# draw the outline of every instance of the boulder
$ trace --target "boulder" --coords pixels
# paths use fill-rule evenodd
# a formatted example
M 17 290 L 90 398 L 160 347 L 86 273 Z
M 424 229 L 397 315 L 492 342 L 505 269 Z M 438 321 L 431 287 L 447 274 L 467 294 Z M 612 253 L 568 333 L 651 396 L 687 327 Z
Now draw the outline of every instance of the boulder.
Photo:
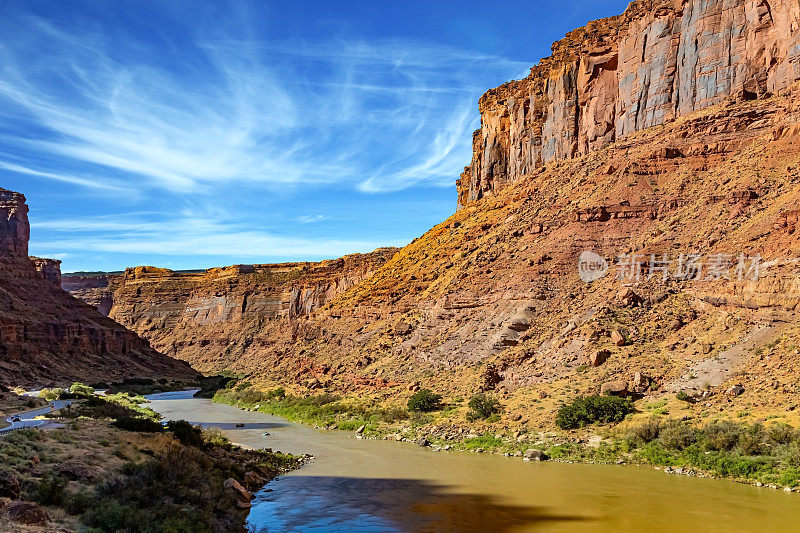
M 631 289 L 626 287 L 621 290 L 618 294 L 617 297 L 621 304 L 626 307 L 634 307 L 639 306 L 643 303 L 643 299 Z
M 542 450 L 534 449 L 527 449 L 524 453 L 523 460 L 530 461 L 534 460 L 539 461 L 547 460 L 547 455 Z
M 95 477 L 95 473 L 91 471 L 87 465 L 83 463 L 75 461 L 67 461 L 57 466 L 57 469 L 60 474 L 66 478 L 73 481 L 78 480 L 90 479 Z
M 617 346 L 623 346 L 628 343 L 626 337 L 620 330 L 616 329 L 616 330 L 612 331 L 610 338 L 612 343 Z
M 429 440 L 425 437 L 423 436 L 418 438 L 415 442 L 418 446 L 422 447 L 426 447 L 430 445 L 430 444 Z
M 252 496 L 250 492 L 245 489 L 239 482 L 232 478 L 230 478 L 225 481 L 223 485 L 225 489 L 234 499 L 238 508 L 243 509 L 248 509 L 252 507 L 251 500 Z
M 393 328 L 396 335 L 400 335 L 402 336 L 410 334 L 413 329 L 411 325 L 405 322 L 401 322 Z
M 49 521 L 47 513 L 37 503 L 26 501 L 16 501 L 9 504 L 6 510 L 5 515 L 10 521 L 31 526 L 46 526 Z
M 6 497 L 12 499 L 18 499 L 20 495 L 20 482 L 16 475 L 10 472 L 4 470 L 0 470 L 0 497 Z
M 613 381 L 606 382 L 601 385 L 601 393 L 609 395 L 622 397 L 627 396 L 628 392 L 628 385 L 625 381 L 621 380 L 615 380 Z
M 729 396 L 738 396 L 744 393 L 745 389 L 740 385 L 735 385 L 726 390 L 726 394 Z
M 249 490 L 254 491 L 259 489 L 268 482 L 258 473 L 251 471 L 247 471 L 244 476 L 244 484 Z
M 601 349 L 595 351 L 589 355 L 589 362 L 592 366 L 597 367 L 601 365 L 608 359 L 611 354 L 610 350 Z
M 645 392 L 650 386 L 651 378 L 648 376 L 640 372 L 635 372 L 631 387 L 634 392 L 641 393 Z

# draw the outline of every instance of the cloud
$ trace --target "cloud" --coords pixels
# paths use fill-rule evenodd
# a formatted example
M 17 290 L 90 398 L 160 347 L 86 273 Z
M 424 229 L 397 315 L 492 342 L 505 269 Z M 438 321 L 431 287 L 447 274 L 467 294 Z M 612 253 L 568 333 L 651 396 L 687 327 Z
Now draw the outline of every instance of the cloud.
M 371 251 L 382 246 L 404 246 L 405 242 L 384 242 L 323 238 L 312 239 L 281 235 L 250 229 L 241 223 L 229 221 L 211 221 L 204 218 L 178 217 L 165 221 L 151 222 L 135 217 L 93 217 L 76 219 L 55 219 L 32 224 L 32 229 L 47 229 L 55 232 L 57 239 L 36 241 L 37 250 L 54 250 L 49 256 L 63 256 L 68 253 L 60 250 L 76 250 L 117 254 L 232 257 L 254 260 L 276 257 L 336 257 L 350 253 Z
M 0 130 L 0 144 L 23 147 L 33 156 L 16 170 L 85 187 L 114 190 L 122 177 L 137 180 L 137 186 L 176 193 L 205 194 L 239 183 L 257 183 L 277 188 L 310 184 L 343 184 L 367 193 L 393 191 L 420 184 L 439 186 L 452 183 L 470 158 L 470 130 L 477 125 L 476 101 L 488 79 L 505 79 L 523 70 L 523 64 L 434 43 L 400 39 L 369 41 L 333 39 L 329 42 L 277 41 L 259 34 L 246 18 L 221 24 L 205 19 L 186 29 L 192 37 L 173 49 L 132 34 L 120 48 L 111 28 L 101 24 L 60 26 L 32 15 L 18 15 L 13 32 L 0 44 L 0 120 L 18 127 Z M 62 169 L 80 167 L 84 177 L 71 178 Z M 34 171 L 43 160 L 51 166 Z
M 306 224 L 320 222 L 327 219 L 329 217 L 319 214 L 315 215 L 305 215 L 293 218 L 293 220 L 302 224 Z
M 110 190 L 119 192 L 127 189 L 119 185 L 115 185 L 111 182 L 106 183 L 53 172 L 40 171 L 12 163 L 0 161 L 0 168 L 11 172 L 48 179 L 90 188 Z

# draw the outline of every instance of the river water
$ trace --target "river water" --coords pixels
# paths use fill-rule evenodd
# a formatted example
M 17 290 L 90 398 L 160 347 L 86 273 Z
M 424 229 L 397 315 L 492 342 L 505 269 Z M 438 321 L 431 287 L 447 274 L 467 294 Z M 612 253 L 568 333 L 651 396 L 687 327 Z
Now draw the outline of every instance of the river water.
M 800 532 L 800 495 L 724 481 L 673 475 L 647 468 L 541 462 L 525 462 L 520 459 L 461 452 L 436 452 L 408 443 L 354 439 L 352 434 L 318 430 L 261 413 L 249 412 L 191 396 L 191 391 L 151 395 L 151 407 L 169 420 L 184 419 L 196 424 L 220 427 L 234 443 L 298 454 L 309 453 L 316 458 L 300 469 L 276 479 L 256 495 L 249 521 L 255 530 L 272 533 L 288 531 L 339 532 L 439 531 L 468 532 L 706 532 Z

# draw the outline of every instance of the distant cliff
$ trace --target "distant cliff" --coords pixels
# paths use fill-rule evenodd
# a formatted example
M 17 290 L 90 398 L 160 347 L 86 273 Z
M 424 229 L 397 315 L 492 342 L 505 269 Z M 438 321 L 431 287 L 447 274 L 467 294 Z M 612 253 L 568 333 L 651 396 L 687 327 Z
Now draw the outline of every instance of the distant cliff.
M 352 254 L 339 259 L 319 262 L 252 265 L 237 265 L 198 272 L 177 272 L 166 269 L 146 266 L 128 268 L 123 275 L 65 276 L 61 283 L 63 288 L 99 309 L 103 313 L 146 338 L 160 351 L 185 360 L 205 370 L 226 369 L 231 360 L 263 336 L 263 329 L 269 326 L 291 330 L 293 322 L 308 315 L 341 293 L 362 282 L 396 253 L 395 248 L 382 248 L 368 254 Z
M 593 21 L 552 45 L 553 54 L 531 69 L 529 77 L 490 90 L 480 99 L 481 127 L 473 136 L 473 159 L 458 181 L 458 201 L 462 206 L 540 169 L 548 162 L 576 157 L 604 147 L 631 134 L 714 105 L 733 95 L 746 100 L 784 91 L 800 77 L 800 5 L 797 0 L 636 0 L 619 16 Z
M 128 377 L 192 377 L 197 374 L 187 365 L 158 353 L 144 340 L 61 289 L 60 261 L 27 256 L 30 231 L 27 206 L 24 195 L 0 188 L 0 381 L 15 385 L 41 385 L 51 383 L 65 383 L 75 380 L 98 382 Z

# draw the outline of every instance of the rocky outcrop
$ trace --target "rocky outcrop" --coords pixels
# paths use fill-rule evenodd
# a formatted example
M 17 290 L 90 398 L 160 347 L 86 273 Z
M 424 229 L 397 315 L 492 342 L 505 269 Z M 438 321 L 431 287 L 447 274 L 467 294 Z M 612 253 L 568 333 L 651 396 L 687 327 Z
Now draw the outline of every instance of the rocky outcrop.
M 527 78 L 490 90 L 480 99 L 481 127 L 473 137 L 473 160 L 458 181 L 458 199 L 461 206 L 501 188 L 506 183 L 538 171 L 549 162 L 581 156 L 637 132 L 715 105 L 733 95 L 746 100 L 786 91 L 800 76 L 800 7 L 796 0 L 636 0 L 619 16 L 593 21 L 552 45 L 553 54 L 534 67 Z
M 28 210 L 24 195 L 0 188 L 0 256 L 28 256 L 28 244 L 30 233 L 30 229 L 27 216 Z
M 204 370 L 218 370 L 228 366 L 229 362 L 256 342 L 270 344 L 263 331 L 274 328 L 291 331 L 297 321 L 309 315 L 346 290 L 362 282 L 396 253 L 397 249 L 383 248 L 368 254 L 354 254 L 338 259 L 319 262 L 248 265 L 239 265 L 196 272 L 179 272 L 148 266 L 129 268 L 122 275 L 64 276 L 61 286 L 115 320 L 145 337 L 160 351 L 188 361 Z
M 44 276 L 44 278 L 56 287 L 61 287 L 61 271 L 60 269 L 61 261 L 52 259 L 33 257 L 28 258 L 33 262 L 34 268 Z
M 2 190 L 0 194 L 0 241 L 3 252 L 0 256 L 0 374 L 4 383 L 23 386 L 76 381 L 109 381 L 126 377 L 163 377 L 189 378 L 198 375 L 187 365 L 158 353 L 144 340 L 61 289 L 60 261 L 27 257 L 29 230 L 28 209 L 23 195 Z

